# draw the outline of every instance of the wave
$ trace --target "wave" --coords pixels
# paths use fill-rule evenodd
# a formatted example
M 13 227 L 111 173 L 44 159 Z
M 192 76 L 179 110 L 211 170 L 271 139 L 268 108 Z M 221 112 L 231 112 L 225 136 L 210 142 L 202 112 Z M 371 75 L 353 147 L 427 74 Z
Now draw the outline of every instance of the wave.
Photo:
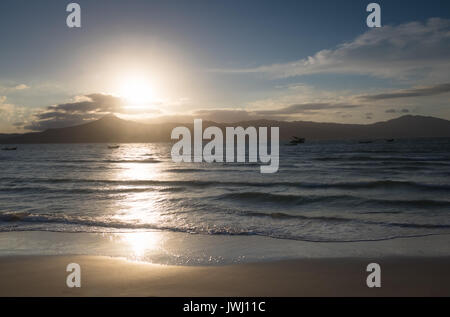
M 166 169 L 165 172 L 178 173 L 192 173 L 201 172 L 199 173 L 205 172 L 209 172 L 213 171 L 215 172 L 218 170 L 205 169 L 187 168 L 176 168 L 172 169 Z
M 293 186 L 302 188 L 306 188 L 341 189 L 351 189 L 355 190 L 362 189 L 406 189 L 429 190 L 450 190 L 450 184 L 431 184 L 421 183 L 410 181 L 379 180 L 374 181 L 352 182 L 321 183 L 274 183 L 281 185 Z
M 450 157 L 409 157 L 387 156 L 330 156 L 326 157 L 317 157 L 312 160 L 319 161 L 377 161 L 400 162 L 421 162 L 425 163 L 430 162 L 434 162 L 432 163 L 439 162 L 443 163 L 446 165 L 450 165 L 448 162 L 450 159 Z
M 158 163 L 162 162 L 162 161 L 155 159 L 149 158 L 151 159 L 137 160 L 104 160 L 101 162 L 110 163 Z
M 89 159 L 81 160 L 60 160 L 52 161 L 50 162 L 65 163 L 159 163 L 163 161 L 161 161 L 156 159 L 150 158 L 146 159 L 140 159 L 142 160 L 136 159 L 131 159 L 129 160 L 125 159 L 115 160 L 111 159 L 95 160 L 87 160 Z
M 5 213 L 0 213 L 0 221 L 6 222 L 10 222 L 21 221 L 31 214 L 27 212 L 10 213 L 12 212 L 3 212 Z
M 254 212 L 247 212 L 245 213 L 241 213 L 241 216 L 256 217 L 268 217 L 274 219 L 284 220 L 293 219 L 312 220 L 316 220 L 332 222 L 346 222 L 355 221 L 352 219 L 344 218 L 328 216 L 314 216 L 294 215 L 281 212 L 270 213 Z
M 253 182 L 213 181 L 186 180 L 174 181 L 148 180 L 119 180 L 97 179 L 52 178 L 21 178 L 3 177 L 0 181 L 4 182 L 21 183 L 47 183 L 51 184 L 66 183 L 88 183 L 122 185 L 133 185 L 170 186 L 204 187 L 207 186 L 223 186 L 246 187 L 271 187 L 280 186 L 310 189 L 350 189 L 354 190 L 367 189 L 406 189 L 427 190 L 450 191 L 450 184 L 431 184 L 408 181 L 382 180 L 355 182 L 315 183 L 299 182 Z
M 398 207 L 415 208 L 424 208 L 443 207 L 447 207 L 450 212 L 450 201 L 421 199 L 413 200 L 396 200 L 374 199 L 368 199 L 361 202 L 360 205 L 381 206 L 379 207 L 392 206 Z
M 221 195 L 215 198 L 219 200 L 225 199 L 249 202 L 261 203 L 275 203 L 280 204 L 280 203 L 292 205 L 299 205 L 317 203 L 332 202 L 343 201 L 358 200 L 359 198 L 354 196 L 346 195 L 311 196 L 294 195 L 284 194 L 276 194 L 260 192 L 241 192 L 239 193 L 230 193 Z
M 413 228 L 440 229 L 450 229 L 450 224 L 429 224 L 407 223 L 389 222 L 373 221 L 360 219 L 339 217 L 327 216 L 314 216 L 294 215 L 280 212 L 274 213 L 249 212 L 241 214 L 244 216 L 253 217 L 265 217 L 282 220 L 287 219 L 315 220 L 333 223 L 337 223 L 354 222 L 372 225 L 392 226 L 396 227 Z
M 177 227 L 172 225 L 140 223 L 130 223 L 107 219 L 95 219 L 70 217 L 66 216 L 39 215 L 35 215 L 28 213 L 0 213 L 0 232 L 23 231 L 41 231 L 64 232 L 128 232 L 157 230 L 198 234 L 217 235 L 257 235 L 280 239 L 284 239 L 317 242 L 342 242 L 375 241 L 392 239 L 396 238 L 413 237 L 437 234 L 446 234 L 450 233 L 446 229 L 450 229 L 450 224 L 424 224 L 402 223 L 391 223 L 358 221 L 357 219 L 348 219 L 336 217 L 315 217 L 295 216 L 281 213 L 269 214 L 257 213 L 249 214 L 248 216 L 268 217 L 280 219 L 300 218 L 306 220 L 311 221 L 315 220 L 329 222 L 353 222 L 369 224 L 376 224 L 384 226 L 391 226 L 418 229 L 441 229 L 441 231 L 405 234 L 401 235 L 379 237 L 377 238 L 362 238 L 346 239 L 318 237 L 313 238 L 309 236 L 298 234 L 285 232 L 283 233 L 268 229 L 264 230 L 253 230 L 245 228 L 233 228 L 229 226 L 214 226 L 213 228 L 203 227 L 195 227 L 188 225 L 181 227 Z M 24 226 L 18 224 L 30 224 Z M 51 226 L 51 224 L 56 224 L 56 226 Z M 28 225 L 38 225 L 33 227 Z
M 220 195 L 215 199 L 225 199 L 259 204 L 262 203 L 273 203 L 279 205 L 281 204 L 285 206 L 289 205 L 293 205 L 297 206 L 302 205 L 318 203 L 345 203 L 345 206 L 349 206 L 358 207 L 363 206 L 374 207 L 378 206 L 383 207 L 398 207 L 421 208 L 446 207 L 450 208 L 450 201 L 430 200 L 397 200 L 375 199 L 368 199 L 356 196 L 348 195 L 311 195 L 307 196 L 283 194 L 277 194 L 258 192 L 242 192 L 238 193 L 232 193 Z
M 0 192 L 13 193 L 44 193 L 48 194 L 57 193 L 82 194 L 93 194 L 97 193 L 110 194 L 116 194 L 135 193 L 156 191 L 163 192 L 181 192 L 187 189 L 184 187 L 165 187 L 161 188 L 147 187 L 118 188 L 66 188 L 58 187 L 32 186 L 26 186 L 22 187 L 12 187 L 0 188 Z
M 184 187 L 165 187 L 160 189 L 159 188 L 159 192 L 181 192 L 186 191 L 186 188 Z

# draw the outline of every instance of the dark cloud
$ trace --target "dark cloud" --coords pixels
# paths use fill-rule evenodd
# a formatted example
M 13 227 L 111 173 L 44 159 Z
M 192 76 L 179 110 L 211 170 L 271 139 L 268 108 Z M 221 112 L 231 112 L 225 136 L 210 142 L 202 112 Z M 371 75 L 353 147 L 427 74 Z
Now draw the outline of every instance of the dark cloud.
M 238 110 L 232 109 L 228 110 L 216 109 L 218 110 L 212 109 L 205 110 L 198 110 L 193 113 L 194 116 L 201 119 L 206 120 L 221 122 L 227 123 L 230 122 L 235 122 L 255 119 L 255 117 L 252 113 L 245 110 Z
M 352 116 L 351 114 L 344 112 L 339 111 L 334 114 L 344 119 L 347 118 L 351 118 Z
M 399 110 L 393 109 L 389 109 L 384 112 L 386 113 L 408 113 L 410 112 L 409 109 L 404 108 L 404 109 Z
M 256 114 L 263 115 L 286 115 L 306 113 L 313 111 L 323 110 L 336 109 L 342 109 L 355 108 L 360 107 L 360 105 L 342 104 L 320 103 L 309 103 L 307 104 L 299 104 L 291 105 L 286 107 L 273 110 L 255 111 Z
M 160 110 L 145 108 L 135 110 L 126 108 L 126 102 L 120 98 L 115 96 L 104 94 L 96 93 L 80 97 L 78 101 L 50 106 L 46 108 L 46 110 L 34 114 L 34 120 L 31 122 L 23 125 L 24 129 L 30 130 L 39 131 L 51 128 L 57 128 L 77 125 L 98 119 L 108 114 L 113 113 L 133 114 L 134 113 L 156 113 Z
M 84 96 L 86 100 L 70 103 L 61 104 L 53 106 L 49 106 L 47 110 L 56 112 L 73 113 L 100 112 L 120 112 L 124 104 L 123 100 L 117 97 L 109 95 L 103 94 L 92 94 Z
M 49 106 L 46 110 L 36 113 L 32 122 L 24 126 L 25 129 L 37 131 L 53 128 L 67 127 L 68 126 L 81 124 L 93 120 L 98 119 L 107 114 L 112 113 L 119 113 L 123 112 L 124 101 L 120 98 L 110 95 L 96 93 L 80 97 L 80 101 Z
M 420 88 L 416 88 L 401 90 L 395 92 L 378 94 L 372 95 L 361 96 L 360 99 L 367 101 L 373 101 L 389 99 L 404 98 L 417 97 L 430 96 L 437 95 L 450 92 L 450 82 L 445 84 L 441 84 L 433 86 L 426 87 Z
M 160 110 L 153 110 L 146 107 L 144 108 L 135 110 L 124 107 L 125 103 L 122 99 L 114 96 L 102 94 L 92 94 L 80 97 L 78 101 L 50 106 L 44 110 L 34 114 L 34 119 L 30 122 L 21 125 L 25 129 L 35 131 L 40 131 L 51 128 L 57 128 L 77 125 L 98 119 L 110 113 L 135 114 L 144 113 L 160 113 Z M 263 119 L 278 120 L 290 120 L 295 114 L 315 115 L 320 113 L 325 110 L 336 110 L 360 107 L 360 105 L 324 103 L 309 103 L 307 104 L 296 104 L 281 108 L 272 110 L 263 110 L 255 111 L 240 109 L 203 109 L 197 110 L 189 114 L 167 118 L 159 117 L 158 121 L 190 121 L 194 118 L 200 118 L 204 120 L 226 123 Z M 341 116 L 348 117 L 348 114 Z
M 272 110 L 259 110 L 255 111 L 249 110 L 229 109 L 216 109 L 198 110 L 192 113 L 194 117 L 212 121 L 228 123 L 229 122 L 236 122 L 250 120 L 268 119 L 275 120 L 281 120 L 292 119 L 291 115 L 302 114 L 315 115 L 324 110 L 346 109 L 360 107 L 360 105 L 341 104 L 321 103 L 310 103 L 306 104 L 296 104 L 281 108 Z
M 36 115 L 36 119 L 30 123 L 26 124 L 23 128 L 27 130 L 40 131 L 48 129 L 65 127 L 77 125 L 85 123 L 94 120 L 98 119 L 102 116 L 98 113 L 94 114 L 66 114 L 51 112 L 53 113 L 44 113 Z

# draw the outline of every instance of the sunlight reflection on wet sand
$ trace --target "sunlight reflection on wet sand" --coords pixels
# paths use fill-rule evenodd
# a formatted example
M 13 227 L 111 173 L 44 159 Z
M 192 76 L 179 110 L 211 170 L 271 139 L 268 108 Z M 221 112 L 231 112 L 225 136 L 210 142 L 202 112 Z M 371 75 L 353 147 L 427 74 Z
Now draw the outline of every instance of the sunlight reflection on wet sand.
M 141 260 L 147 252 L 149 252 L 161 249 L 161 243 L 162 241 L 160 232 L 138 232 L 140 233 L 126 234 L 116 234 L 129 247 L 133 254 L 133 258 L 138 259 L 136 260 Z

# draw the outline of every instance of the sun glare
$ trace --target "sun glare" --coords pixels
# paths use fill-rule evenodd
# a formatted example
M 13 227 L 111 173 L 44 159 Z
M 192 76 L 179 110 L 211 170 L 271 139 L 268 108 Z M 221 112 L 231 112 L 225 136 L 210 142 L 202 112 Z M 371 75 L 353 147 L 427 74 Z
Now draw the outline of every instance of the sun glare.
M 147 78 L 141 77 L 135 76 L 137 77 L 132 77 L 126 78 L 122 80 L 119 86 L 119 95 L 128 101 L 132 102 L 134 105 L 138 105 L 150 102 L 154 100 L 153 90 L 151 82 Z
M 137 233 L 131 233 L 119 234 L 123 240 L 128 246 L 134 257 L 138 259 L 144 256 L 146 252 L 150 252 L 160 247 L 161 241 L 161 234 L 158 232 L 139 232 L 141 233 L 135 232 Z

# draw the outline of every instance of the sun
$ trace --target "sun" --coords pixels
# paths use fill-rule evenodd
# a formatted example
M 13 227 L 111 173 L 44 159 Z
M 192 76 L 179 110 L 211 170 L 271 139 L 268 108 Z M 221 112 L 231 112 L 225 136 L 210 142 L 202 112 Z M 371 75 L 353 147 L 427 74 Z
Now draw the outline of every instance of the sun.
M 152 85 L 150 80 L 144 77 L 138 76 L 131 76 L 121 80 L 119 86 L 119 90 L 118 92 L 121 97 L 131 102 L 136 105 L 150 102 L 154 100 Z

